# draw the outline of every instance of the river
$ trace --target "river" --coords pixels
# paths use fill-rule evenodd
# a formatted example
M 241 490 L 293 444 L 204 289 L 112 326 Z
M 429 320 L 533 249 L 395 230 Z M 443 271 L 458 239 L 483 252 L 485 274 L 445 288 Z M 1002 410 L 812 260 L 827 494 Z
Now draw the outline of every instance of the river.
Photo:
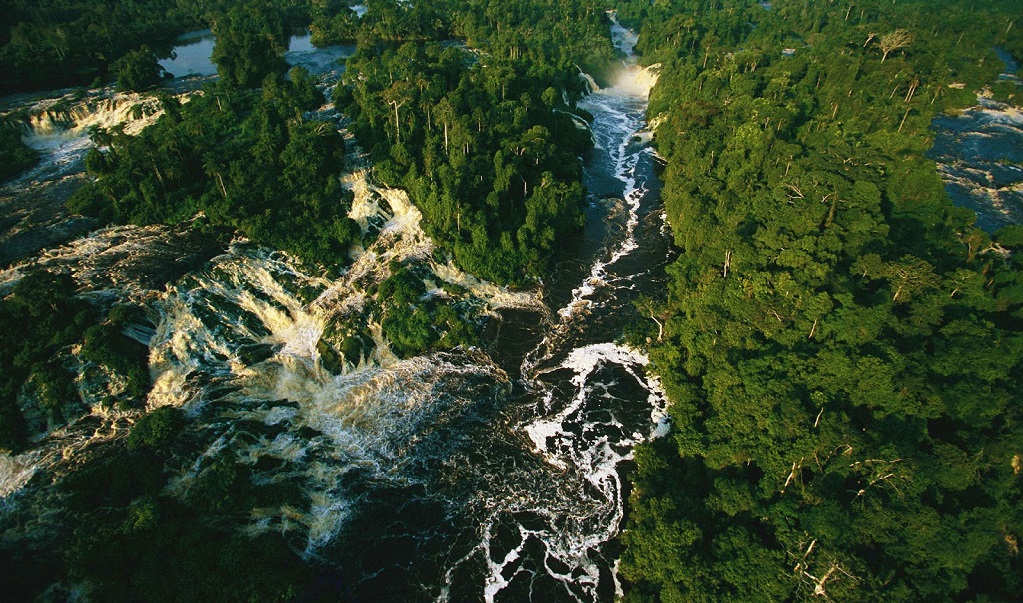
M 644 112 L 651 79 L 648 71 L 629 65 L 613 87 L 593 93 L 581 105 L 595 116 L 591 126 L 597 146 L 585 161 L 585 183 L 591 196 L 583 238 L 565 254 L 542 293 L 546 307 L 540 325 L 517 312 L 506 317 L 493 360 L 511 378 L 490 379 L 479 372 L 484 392 L 508 391 L 503 395 L 466 399 L 464 392 L 480 391 L 479 385 L 459 388 L 446 405 L 460 414 L 417 454 L 422 467 L 417 483 L 370 493 L 372 513 L 356 517 L 338 540 L 339 550 L 357 550 L 360 581 L 353 591 L 355 598 L 467 600 L 610 601 L 621 591 L 616 575 L 617 541 L 624 514 L 622 469 L 634 446 L 666 428 L 663 396 L 656 380 L 645 373 L 646 357 L 615 342 L 631 315 L 631 301 L 664 285 L 663 267 L 673 255 L 660 204 L 649 135 L 645 131 Z M 630 33 L 616 26 L 615 40 L 628 52 L 635 42 Z
M 225 456 L 251 467 L 254 481 L 300 487 L 307 506 L 255 509 L 246 532 L 280 531 L 296 551 L 336 570 L 337 586 L 348 600 L 415 601 L 613 601 L 622 590 L 616 573 L 627 490 L 624 476 L 635 445 L 667 432 L 666 400 L 642 353 L 618 342 L 638 295 L 655 295 L 666 287 L 665 267 L 675 256 L 660 200 L 655 158 L 644 116 L 653 75 L 634 64 L 635 35 L 615 24 L 611 33 L 628 57 L 614 85 L 589 95 L 580 103 L 591 115 L 595 147 L 583 160 L 588 199 L 585 228 L 578 240 L 566 241 L 554 270 L 537 291 L 509 293 L 436 264 L 417 212 L 400 192 L 373 188 L 357 173 L 345 178 L 357 196 L 356 211 L 364 229 L 378 231 L 377 239 L 338 280 L 306 272 L 288 257 L 238 241 L 225 250 L 186 231 L 162 226 L 107 228 L 77 239 L 96 225 L 72 223 L 53 208 L 52 236 L 11 246 L 27 227 L 3 239 L 5 248 L 20 247 L 11 257 L 72 270 L 87 295 L 145 304 L 153 323 L 137 332 L 151 346 L 150 367 L 155 384 L 148 405 L 184 408 L 194 452 L 178 469 L 166 493 L 181 497 L 204 469 Z M 462 284 L 496 316 L 481 346 L 397 360 L 380 340 L 372 354 L 337 374 L 325 368 L 318 344 L 335 325 L 362 320 L 371 295 L 365 285 L 386 277 L 390 260 L 423 266 L 436 279 Z M 33 523 L 46 527 L 46 479 L 30 481 L 99 442 L 122 442 L 132 417 L 103 409 L 97 401 L 91 416 L 51 434 L 35 449 L 17 457 L 0 456 L 0 511 L 35 515 Z M 974 173 L 1000 190 L 1018 194 L 1018 144 L 1003 141 L 1023 131 L 1017 114 L 1004 107 L 986 107 L 935 125 L 950 137 L 935 144 L 946 179 Z M 139 129 L 156 118 L 157 109 L 134 121 L 129 115 L 138 98 L 93 92 L 70 111 L 45 112 L 32 125 L 31 144 L 46 154 L 43 164 L 13 184 L 66 181 L 81 170 L 89 126 L 130 122 Z M 305 36 L 291 39 L 287 60 L 329 80 L 351 48 L 313 49 Z M 200 32 L 176 50 L 180 61 L 196 50 L 192 65 L 164 63 L 175 75 L 210 75 L 212 42 Z M 973 172 L 956 161 L 965 153 L 990 163 Z M 16 267 L 0 272 L 0 293 L 21 275 Z M 0 517 L 8 538 L 16 538 L 17 522 Z M 988 119 L 997 137 L 966 122 Z M 963 142 L 975 141 L 993 153 L 976 152 Z M 31 213 L 24 223 L 43 223 Z
M 630 57 L 636 36 L 615 24 L 614 41 L 630 56 L 614 86 L 591 93 L 580 105 L 592 114 L 595 148 L 584 159 L 584 182 L 590 194 L 583 234 L 566 243 L 553 273 L 537 291 L 511 292 L 481 283 L 433 260 L 432 244 L 419 227 L 419 213 L 401 192 L 371 187 L 358 172 L 345 179 L 357 196 L 356 211 L 364 228 L 378 230 L 377 239 L 341 278 L 333 280 L 304 272 L 288 257 L 238 241 L 225 250 L 193 242 L 184 254 L 182 230 L 161 226 L 108 228 L 36 255 L 32 263 L 70 268 L 88 295 L 146 305 L 152 324 L 135 330 L 151 346 L 150 369 L 155 382 L 149 406 L 174 405 L 187 411 L 189 436 L 197 448 L 169 484 L 167 494 L 182 495 L 204 468 L 225 455 L 254 467 L 253 481 L 292 484 L 303 490 L 306 508 L 255 509 L 247 532 L 281 531 L 302 554 L 337 569 L 341 589 L 350 600 L 611 601 L 621 590 L 616 571 L 624 512 L 624 472 L 635 445 L 666 431 L 665 398 L 642 353 L 617 342 L 625 325 L 635 318 L 633 299 L 664 289 L 664 267 L 673 257 L 644 112 L 653 76 Z M 337 374 L 326 369 L 317 344 L 334 325 L 364 320 L 368 283 L 386 277 L 390 260 L 426 265 L 434 277 L 464 285 L 496 316 L 482 346 L 397 360 L 380 340 L 372 354 Z M 104 410 L 97 398 L 91 415 L 41 441 L 36 449 L 18 457 L 0 457 L 0 493 L 6 510 L 17 513 L 46 501 L 47 479 L 25 488 L 36 472 L 47 471 L 98 442 L 116 442 L 131 417 Z M 331 67 L 313 72 L 329 78 L 341 50 L 317 51 L 292 41 L 289 63 Z M 84 131 L 36 126 L 34 141 L 65 150 L 71 140 L 86 150 Z M 81 170 L 77 161 L 47 160 L 57 179 Z M 180 265 L 187 274 L 152 280 L 157 263 Z M 88 114 L 88 119 L 112 118 L 130 99 Z M 8 287 L 21 276 L 16 266 L 0 273 L 0 286 Z
M 217 75 L 217 67 L 211 58 L 215 42 L 215 35 L 208 29 L 187 33 L 180 37 L 170 56 L 159 61 L 161 67 L 176 78 L 205 77 Z M 291 36 L 288 42 L 288 48 L 283 57 L 289 65 L 305 67 L 311 74 L 335 80 L 341 70 L 344 60 L 355 53 L 355 45 L 341 45 L 316 48 L 311 44 L 311 34 L 307 31 L 302 34 Z
M 340 566 L 347 591 L 354 600 L 611 601 L 621 592 L 615 569 L 620 548 L 616 540 L 624 517 L 623 471 L 635 445 L 665 430 L 664 397 L 656 380 L 645 372 L 646 357 L 615 342 L 632 314 L 631 300 L 664 286 L 663 267 L 674 256 L 659 200 L 654 156 L 643 118 L 651 74 L 629 63 L 614 86 L 590 94 L 581 105 L 593 115 L 594 149 L 585 160 L 585 183 L 590 194 L 584 235 L 569 246 L 542 292 L 543 306 L 505 310 L 499 327 L 481 350 L 437 354 L 403 363 L 386 387 L 372 387 L 370 421 L 352 422 L 331 438 L 353 450 L 350 461 L 327 472 L 345 474 L 321 482 L 337 505 L 333 526 L 314 554 Z M 614 27 L 616 43 L 629 52 L 636 39 L 623 28 Z
M 111 86 L 88 90 L 62 90 L 0 97 L 0 114 L 29 115 L 24 121 L 25 143 L 41 155 L 37 165 L 6 183 L 0 183 L 0 266 L 6 266 L 44 250 L 87 234 L 97 226 L 96 221 L 84 218 L 68 218 L 63 202 L 86 180 L 84 159 L 93 145 L 90 139 L 90 129 L 123 127 L 126 133 L 134 134 L 154 122 L 162 113 L 159 100 L 153 95 L 118 92 Z M 160 61 L 161 66 L 176 77 L 165 84 L 165 89 L 185 101 L 206 82 L 216 77 L 216 66 L 211 59 L 215 38 L 209 29 L 182 35 L 170 58 Z M 337 81 L 344 69 L 343 60 L 355 53 L 354 44 L 314 48 L 309 32 L 289 37 L 289 46 L 283 57 L 289 65 L 303 67 L 320 80 L 322 89 L 327 89 Z

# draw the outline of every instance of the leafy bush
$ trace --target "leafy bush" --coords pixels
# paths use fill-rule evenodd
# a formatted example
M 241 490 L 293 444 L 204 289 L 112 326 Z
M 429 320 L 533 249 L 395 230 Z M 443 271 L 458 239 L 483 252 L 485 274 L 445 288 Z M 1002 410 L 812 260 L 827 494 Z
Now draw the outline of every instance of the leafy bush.
M 168 406 L 163 406 L 152 411 L 138 420 L 130 432 L 127 441 L 128 450 L 135 450 L 146 448 L 157 450 L 165 450 L 171 444 L 182 428 L 184 423 L 183 413 L 179 409 Z
M 164 69 L 159 65 L 155 53 L 147 46 L 143 45 L 140 49 L 130 51 L 111 65 L 117 77 L 117 86 L 119 90 L 126 91 L 140 92 L 151 89 L 161 82 Z
M 7 180 L 36 165 L 39 159 L 38 154 L 24 144 L 21 134 L 17 127 L 11 124 L 0 123 L 0 182 Z

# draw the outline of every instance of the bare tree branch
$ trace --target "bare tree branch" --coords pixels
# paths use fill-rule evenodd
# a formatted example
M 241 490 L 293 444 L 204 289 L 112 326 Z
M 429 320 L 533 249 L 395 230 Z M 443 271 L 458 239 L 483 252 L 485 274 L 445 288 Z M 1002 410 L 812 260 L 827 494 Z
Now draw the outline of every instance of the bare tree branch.
M 879 44 L 883 52 L 882 64 L 892 50 L 907 47 L 913 40 L 913 35 L 909 30 L 903 29 L 898 29 L 881 37 Z

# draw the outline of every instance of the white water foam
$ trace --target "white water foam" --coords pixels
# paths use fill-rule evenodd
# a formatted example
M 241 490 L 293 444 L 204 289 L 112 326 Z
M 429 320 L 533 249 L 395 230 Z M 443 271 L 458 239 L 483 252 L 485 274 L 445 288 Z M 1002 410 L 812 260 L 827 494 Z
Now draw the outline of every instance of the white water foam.
M 611 31 L 612 40 L 616 47 L 625 54 L 632 58 L 635 47 L 638 41 L 638 34 L 632 30 L 623 26 L 617 19 L 617 11 L 611 10 L 607 12 L 612 22 Z
M 560 468 L 568 467 L 563 457 L 564 445 L 576 438 L 575 434 L 565 428 L 567 420 L 578 413 L 592 392 L 587 386 L 588 380 L 595 370 L 602 365 L 613 364 L 623 367 L 640 383 L 645 384 L 649 394 L 648 400 L 651 404 L 651 425 L 659 425 L 663 422 L 665 397 L 657 381 L 638 374 L 633 367 L 645 367 L 649 362 L 648 358 L 637 350 L 611 343 L 601 343 L 573 349 L 566 360 L 556 368 L 572 369 L 574 376 L 571 381 L 577 390 L 577 395 L 568 406 L 552 417 L 537 420 L 524 427 L 534 445 L 535 450 L 541 454 L 553 465 Z M 631 446 L 644 439 L 647 434 L 633 433 L 635 441 L 627 440 L 621 443 Z M 621 460 L 626 460 L 627 455 L 610 462 L 611 469 Z M 550 446 L 551 439 L 559 441 L 563 446 Z M 608 470 L 606 463 L 588 463 L 591 467 L 597 464 Z
M 89 413 L 70 424 L 50 432 L 30 450 L 18 455 L 0 454 L 0 506 L 22 490 L 36 473 L 55 467 L 73 467 L 80 453 L 98 443 L 107 441 L 123 436 L 131 425 L 130 414 L 116 411 L 97 404 Z
M 493 307 L 544 308 L 539 292 L 504 291 L 460 273 L 452 265 L 433 262 L 433 246 L 418 227 L 418 213 L 401 193 L 351 182 L 357 198 L 353 215 L 367 233 L 377 219 L 384 221 L 379 241 L 356 255 L 353 266 L 340 278 L 331 280 L 302 271 L 291 258 L 239 244 L 197 273 L 174 284 L 157 304 L 162 319 L 152 342 L 151 366 L 156 382 L 149 404 L 182 406 L 193 420 L 189 428 L 207 434 L 195 459 L 171 482 L 171 494 L 183 494 L 214 458 L 224 455 L 253 466 L 266 456 L 284 462 L 282 470 L 257 473 L 253 479 L 299 483 L 310 504 L 300 509 L 289 505 L 253 510 L 250 532 L 274 530 L 298 536 L 305 555 L 315 555 L 336 539 L 359 508 L 361 493 L 350 484 L 364 472 L 366 481 L 386 485 L 423 484 L 438 488 L 451 486 L 428 481 L 421 468 L 427 458 L 443 458 L 451 483 L 467 472 L 494 488 L 483 488 L 467 505 L 482 513 L 482 522 L 469 525 L 463 535 L 482 540 L 446 569 L 439 596 L 448 600 L 456 568 L 466 563 L 481 564 L 483 597 L 497 599 L 520 572 L 542 572 L 559 582 L 569 596 L 583 600 L 599 600 L 602 574 L 615 563 L 600 558 L 602 548 L 617 532 L 623 513 L 618 465 L 647 434 L 660 432 L 663 397 L 655 380 L 641 374 L 647 360 L 636 351 L 609 343 L 591 344 L 569 352 L 564 361 L 533 376 L 554 379 L 554 372 L 570 373 L 568 400 L 557 401 L 552 388 L 535 378 L 528 386 L 542 390 L 539 412 L 493 428 L 497 441 L 512 440 L 521 447 L 516 466 L 466 466 L 445 454 L 449 433 L 439 431 L 484 399 L 510 389 L 507 376 L 483 353 L 473 350 L 433 354 L 401 361 L 389 353 L 378 324 L 370 324 L 376 344 L 371 356 L 335 375 L 324 369 L 316 343 L 332 320 L 354 320 L 373 305 L 366 288 L 386 277 L 389 260 L 427 262 L 437 279 L 464 285 Z M 607 267 L 635 249 L 634 224 L 643 189 L 635 184 L 630 140 L 640 126 L 620 115 L 624 128 L 604 148 L 617 149 L 615 174 L 627 184 L 624 204 L 630 212 L 626 236 L 595 264 L 584 287 L 601 288 Z M 633 417 L 600 416 L 617 383 L 600 378 L 605 370 L 645 391 L 650 412 Z M 517 513 L 536 514 L 544 526 L 517 524 L 518 545 L 496 548 L 496 519 Z M 515 567 L 528 556 L 527 543 L 541 542 L 545 553 L 541 568 Z M 619 99 L 641 103 L 645 97 L 610 90 L 590 98 L 595 103 Z
M 656 70 L 635 67 L 630 60 L 613 87 L 593 92 L 580 104 L 596 117 L 593 127 L 596 148 L 608 151 L 612 174 L 623 186 L 622 208 L 626 213 L 623 231 L 614 234 L 613 243 L 594 259 L 589 272 L 572 292 L 571 300 L 557 312 L 558 321 L 534 353 L 528 355 L 521 368 L 536 396 L 535 415 L 514 426 L 547 466 L 513 471 L 509 482 L 541 482 L 533 489 L 511 490 L 504 499 L 499 491 L 488 494 L 481 546 L 448 568 L 439 600 L 449 600 L 454 570 L 479 554 L 485 561 L 484 600 L 493 601 L 516 580 L 526 579 L 532 588 L 536 565 L 522 560 L 539 546 L 544 554 L 541 572 L 563 586 L 559 596 L 587 602 L 608 597 L 607 585 L 601 585 L 604 570 L 611 569 L 615 597 L 623 596 L 615 559 L 600 564 L 602 547 L 617 534 L 624 516 L 619 465 L 632 457 L 635 445 L 667 433 L 666 397 L 657 379 L 644 374 L 649 359 L 639 351 L 613 343 L 590 343 L 558 353 L 558 349 L 572 344 L 569 326 L 583 315 L 604 309 L 596 294 L 633 276 L 613 276 L 609 268 L 640 247 L 636 237 L 641 202 L 648 191 L 635 172 L 639 160 L 649 149 L 650 133 L 644 129 L 643 112 L 649 91 L 656 80 Z M 518 536 L 513 547 L 499 541 L 494 532 L 501 519 L 521 512 L 540 515 L 543 526 L 514 523 Z M 614 21 L 612 33 L 617 45 L 629 55 L 636 42 L 635 35 Z M 645 392 L 646 400 L 635 400 L 636 392 Z M 548 367 L 542 365 L 556 357 L 563 358 Z M 566 384 L 564 373 L 572 375 Z
M 632 458 L 632 450 L 637 444 L 666 431 L 666 399 L 658 381 L 641 373 L 649 361 L 641 351 L 610 343 L 597 343 L 573 349 L 560 364 L 542 370 L 531 383 L 538 388 L 547 388 L 538 401 L 535 415 L 513 426 L 513 433 L 522 433 L 545 464 L 537 465 L 521 461 L 504 468 L 504 474 L 487 480 L 487 489 L 479 493 L 482 512 L 479 544 L 447 567 L 437 601 L 453 601 L 452 589 L 458 568 L 482 561 L 484 601 L 494 602 L 516 581 L 525 580 L 531 584 L 540 574 L 562 586 L 557 594 L 545 593 L 557 599 L 584 601 L 603 600 L 609 587 L 620 597 L 623 593 L 616 572 L 612 571 L 612 585 L 604 584 L 607 569 L 616 569 L 615 561 L 603 559 L 602 547 L 617 534 L 625 515 L 618 465 Z M 620 379 L 626 379 L 647 396 L 639 405 L 649 409 L 646 417 L 630 410 L 636 402 L 617 398 Z M 555 388 L 566 383 L 563 372 L 572 374 L 567 382 L 574 391 L 566 401 L 555 400 Z M 613 411 L 614 399 L 627 404 L 620 415 Z M 522 521 L 514 519 L 522 514 L 529 519 Z M 518 535 L 509 542 L 508 534 Z M 538 548 L 543 559 L 536 558 Z
M 0 499 L 4 499 L 11 494 L 21 489 L 35 474 L 56 452 L 50 451 L 44 454 L 41 450 L 34 450 L 20 455 L 0 454 Z
M 594 302 L 590 299 L 598 289 L 607 284 L 608 268 L 639 247 L 635 237 L 635 230 L 639 223 L 639 212 L 641 201 L 648 192 L 645 186 L 637 181 L 635 170 L 641 153 L 650 153 L 648 146 L 637 152 L 634 146 L 650 139 L 642 117 L 642 112 L 633 105 L 637 90 L 647 85 L 646 94 L 653 82 L 645 80 L 640 83 L 634 78 L 620 78 L 635 87 L 622 88 L 618 85 L 591 95 L 579 104 L 605 122 L 603 127 L 594 129 L 599 146 L 607 150 L 614 165 L 614 176 L 623 183 L 624 199 L 628 212 L 624 235 L 606 258 L 598 258 L 592 266 L 590 273 L 581 285 L 573 290 L 572 300 L 557 312 L 562 318 L 566 319 L 589 309 Z M 627 74 L 641 71 L 634 67 Z
M 976 210 L 978 215 L 977 225 L 991 232 L 1002 226 L 1020 222 L 1023 216 L 1023 174 L 1018 165 L 1021 158 L 1019 142 L 1023 140 L 1023 110 L 978 95 L 978 106 L 965 110 L 956 118 L 941 117 L 935 120 L 937 135 L 934 149 L 929 153 L 936 161 L 938 169 L 954 202 Z
M 249 531 L 279 530 L 304 536 L 309 556 L 332 541 L 354 512 L 359 494 L 351 489 L 351 476 L 365 472 L 381 483 L 411 484 L 422 478 L 413 469 L 419 462 L 419 449 L 432 433 L 481 397 L 468 383 L 491 384 L 483 397 L 503 389 L 508 377 L 480 352 L 436 353 L 401 361 L 390 352 L 379 325 L 370 318 L 374 303 L 367 290 L 389 277 L 391 260 L 432 265 L 437 282 L 445 279 L 463 283 L 495 300 L 520 298 L 520 304 L 534 303 L 529 297 L 505 292 L 432 261 L 433 244 L 419 227 L 421 216 L 404 192 L 374 187 L 359 178 L 348 181 L 357 195 L 353 211 L 366 226 L 382 223 L 375 243 L 357 253 L 348 271 L 335 281 L 305 273 L 288 256 L 239 244 L 199 272 L 172 286 L 158 306 L 163 317 L 153 338 L 151 364 L 156 384 L 150 396 L 150 406 L 179 405 L 212 433 L 222 434 L 189 471 L 176 480 L 173 490 L 181 496 L 204 467 L 222 453 L 253 463 L 264 455 L 294 464 L 288 479 L 303 484 L 310 505 L 304 511 L 288 507 L 257 510 Z M 365 320 L 375 344 L 370 354 L 355 365 L 346 363 L 340 375 L 324 369 L 318 346 L 328 324 L 343 324 Z M 257 424 L 285 430 L 275 436 L 250 434 L 240 425 Z M 305 289 L 316 296 L 305 302 L 297 293 Z
M 641 352 L 621 345 L 602 343 L 574 349 L 559 367 L 570 369 L 574 374 L 571 381 L 576 389 L 576 395 L 566 407 L 552 417 L 536 420 L 525 428 L 539 453 L 555 467 L 575 466 L 585 478 L 610 504 L 604 507 L 606 515 L 599 524 L 602 528 L 592 531 L 586 539 L 574 542 L 564 551 L 565 559 L 587 559 L 589 552 L 616 535 L 624 516 L 624 504 L 620 497 L 622 486 L 617 467 L 624 461 L 632 459 L 635 446 L 664 432 L 666 428 L 666 397 L 657 379 L 640 373 L 650 360 Z M 619 367 L 647 392 L 646 406 L 650 409 L 649 420 L 645 422 L 639 416 L 603 418 L 603 407 L 611 393 L 606 388 L 615 384 L 594 382 L 598 370 L 611 365 Z M 588 577 L 596 584 L 599 579 L 599 567 L 583 563 Z M 621 597 L 623 593 L 617 574 L 613 573 L 616 596 Z M 594 433 L 603 433 L 593 440 Z

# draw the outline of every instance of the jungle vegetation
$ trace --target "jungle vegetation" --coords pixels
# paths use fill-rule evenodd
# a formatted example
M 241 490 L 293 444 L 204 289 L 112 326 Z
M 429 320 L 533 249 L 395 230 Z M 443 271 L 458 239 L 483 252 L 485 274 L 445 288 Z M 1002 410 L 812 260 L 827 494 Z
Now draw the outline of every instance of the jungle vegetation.
M 353 120 L 350 127 L 373 160 L 377 177 L 384 183 L 405 188 L 423 213 L 425 230 L 463 269 L 498 283 L 522 283 L 547 271 L 555 246 L 573 235 L 581 227 L 584 195 L 578 158 L 591 144 L 589 132 L 576 126 L 575 101 L 584 90 L 578 64 L 587 61 L 605 71 L 613 56 L 606 14 L 587 3 L 560 1 L 528 2 L 485 2 L 447 7 L 444 18 L 432 19 L 433 3 L 384 1 L 370 3 L 354 34 L 358 42 L 358 53 L 348 61 L 345 77 L 334 93 L 334 104 Z M 550 14 L 563 16 L 552 28 L 547 26 Z M 353 16 L 343 11 L 334 18 L 349 23 Z M 450 38 L 464 38 L 469 49 Z
M 273 15 L 291 27 L 303 25 L 308 21 L 308 2 L 301 0 L 255 0 L 240 4 L 226 0 L 6 0 L 0 6 L 0 79 L 0 90 L 7 92 L 34 90 L 103 83 L 117 78 L 123 67 L 123 59 L 147 45 L 159 54 L 168 53 L 175 38 L 186 31 L 214 26 L 219 18 L 258 5 L 262 14 Z
M 98 367 L 111 379 L 120 382 L 102 402 L 106 405 L 123 409 L 137 408 L 142 404 L 149 389 L 148 348 L 124 335 L 122 331 L 130 315 L 126 307 L 116 307 L 103 311 L 76 296 L 76 286 L 70 274 L 39 269 L 31 272 L 19 280 L 10 294 L 0 301 L 0 319 L 5 324 L 0 339 L 0 449 L 20 452 L 28 446 L 34 436 L 67 424 L 82 415 L 84 405 L 76 381 L 76 359 L 69 353 L 72 346 L 81 346 L 80 361 Z
M 531 27 L 538 27 L 546 14 L 527 3 L 488 3 L 490 16 L 474 5 L 452 10 L 450 22 L 420 22 L 415 47 L 392 28 L 391 17 L 430 5 L 383 2 L 370 6 L 373 35 L 365 35 L 348 70 L 370 74 L 365 85 L 350 82 L 335 94 L 377 166 L 379 180 L 406 186 L 427 215 L 426 226 L 461 265 L 502 282 L 522 282 L 543 272 L 556 236 L 570 236 L 580 225 L 583 194 L 577 157 L 590 141 L 567 112 L 582 89 L 577 71 L 554 32 L 538 46 L 516 29 L 487 42 L 496 59 L 449 41 L 458 26 L 482 40 L 489 27 L 477 21 L 511 24 L 519 12 L 531 15 Z M 93 180 L 67 203 L 72 212 L 97 216 L 105 223 L 183 223 L 217 232 L 224 226 L 329 271 L 344 269 L 348 249 L 362 234 L 347 216 L 351 196 L 340 188 L 344 147 L 334 122 L 316 119 L 324 99 L 303 70 L 284 71 L 279 55 L 291 16 L 278 5 L 209 3 L 209 21 L 217 37 L 218 80 L 184 104 L 159 92 L 164 112 L 155 124 L 133 138 L 116 129 L 93 131 L 96 148 L 85 160 Z M 138 417 L 127 436 L 81 450 L 79 466 L 42 490 L 61 500 L 62 513 L 47 525 L 53 531 L 27 547 L 0 542 L 0 563 L 11 595 L 30 600 L 46 590 L 60 597 L 77 588 L 99 600 L 337 600 L 344 595 L 335 573 L 315 559 L 301 557 L 282 533 L 253 534 L 242 530 L 256 509 L 308 509 L 310 502 L 299 486 L 264 479 L 274 459 L 245 464 L 228 452 L 203 460 L 203 447 L 180 411 L 163 407 Z M 149 382 L 132 378 L 141 366 L 126 350 L 136 344 L 124 335 L 124 312 L 100 310 L 78 296 L 70 275 L 41 270 L 22 278 L 2 303 L 3 318 L 24 327 L 4 333 L 3 448 L 20 452 L 43 430 L 83 416 L 76 384 L 75 354 L 125 376 L 126 389 L 109 403 L 127 412 L 145 405 Z M 412 267 L 397 265 L 375 293 L 382 298 L 381 328 L 399 356 L 476 342 L 476 326 L 426 292 L 422 278 Z M 115 72 L 125 90 L 149 87 L 153 53 L 140 46 L 125 50 Z M 611 56 L 604 12 L 592 10 L 585 26 L 597 36 L 589 41 Z M 26 409 L 43 404 L 51 390 L 60 396 L 49 423 Z M 182 494 L 169 491 L 183 467 L 195 467 L 196 478 Z M 336 354 L 348 361 L 358 360 L 361 339 L 351 336 Z M 440 201 L 465 208 L 445 218 Z
M 134 137 L 117 132 L 97 131 L 92 135 L 99 146 L 86 157 L 87 168 L 98 180 L 76 192 L 67 205 L 73 213 L 96 216 L 111 223 L 177 223 L 198 217 L 201 224 L 233 227 L 258 243 L 291 252 L 307 261 L 333 266 L 345 264 L 348 247 L 361 236 L 357 225 L 347 216 L 352 194 L 342 190 L 339 175 L 343 165 L 344 143 L 336 128 L 326 122 L 305 119 L 302 113 L 319 107 L 323 98 L 304 69 L 294 68 L 286 79 L 281 73 L 266 73 L 260 89 L 240 88 L 225 77 L 183 105 L 173 97 L 164 97 L 164 115 L 153 125 Z
M 683 0 L 651 3 L 618 1 L 619 15 L 643 27 L 638 47 L 647 63 L 660 63 L 660 79 L 649 100 L 657 150 L 665 160 L 663 198 L 681 256 L 668 270 L 672 281 L 660 300 L 644 300 L 642 311 L 664 324 L 663 335 L 650 323 L 651 357 L 669 395 L 673 434 L 639 449 L 621 569 L 629 601 L 848 601 L 1015 600 L 1023 588 L 1019 540 L 1023 535 L 1023 502 L 1020 489 L 1023 350 L 1023 229 L 1016 225 L 990 235 L 974 227 L 974 213 L 951 206 L 933 162 L 924 157 L 934 138 L 928 126 L 937 113 L 967 107 L 1002 68 L 992 49 L 1012 46 L 1010 31 L 1021 10 L 1014 2 L 843 2 Z
M 12 120 L 0 120 L 0 183 L 13 177 L 36 165 L 39 159 L 38 153 L 23 143 L 20 126 Z

